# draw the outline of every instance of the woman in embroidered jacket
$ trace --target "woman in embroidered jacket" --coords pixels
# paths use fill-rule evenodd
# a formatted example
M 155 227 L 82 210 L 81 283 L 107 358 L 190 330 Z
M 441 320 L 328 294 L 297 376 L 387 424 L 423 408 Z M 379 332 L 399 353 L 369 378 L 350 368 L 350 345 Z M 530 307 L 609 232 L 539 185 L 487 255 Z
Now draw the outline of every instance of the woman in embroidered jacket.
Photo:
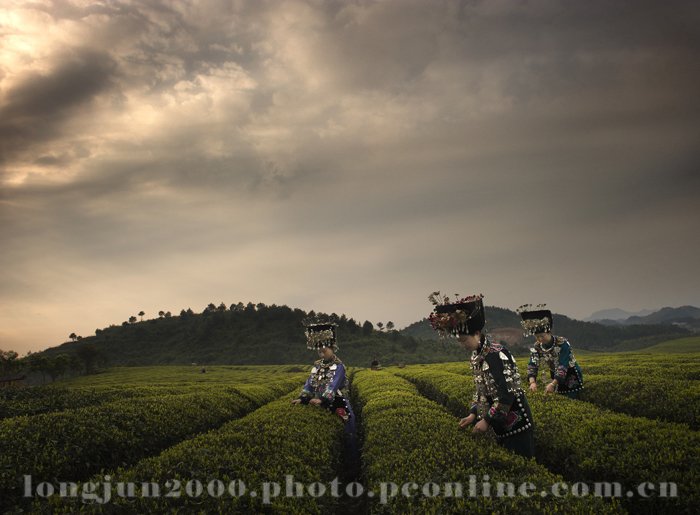
M 346 462 L 349 467 L 359 466 L 359 459 L 356 438 L 356 429 L 355 416 L 348 398 L 348 381 L 344 364 L 335 354 L 337 350 L 337 325 L 332 323 L 321 323 L 305 320 L 304 325 L 306 326 L 307 348 L 311 350 L 317 350 L 319 358 L 314 364 L 298 398 L 291 400 L 292 404 L 298 404 L 309 405 L 329 410 L 340 418 L 344 424 Z
M 484 332 L 485 318 L 482 295 L 470 296 L 451 304 L 448 297 L 444 297 L 441 305 L 438 299 L 439 291 L 428 297 L 435 305 L 435 309 L 428 319 L 443 338 L 449 335 L 456 336 L 465 349 L 472 351 L 471 362 L 476 389 L 472 404 L 468 416 L 460 420 L 459 427 L 464 428 L 475 423 L 472 433 L 483 433 L 492 428 L 500 445 L 528 458 L 534 457 L 534 427 L 531 410 L 520 384 L 520 377 L 515 360 L 505 346 L 492 341 L 491 336 Z
M 551 381 L 545 386 L 545 392 L 550 394 L 555 392 L 568 397 L 574 399 L 583 388 L 583 375 L 580 367 L 574 356 L 571 346 L 566 338 L 551 334 L 553 319 L 551 311 L 543 309 L 544 305 L 539 305 L 536 310 L 529 310 L 530 305 L 524 305 L 517 309 L 522 319 L 521 324 L 525 331 L 525 335 L 535 335 L 536 341 L 530 350 L 531 354 L 528 366 L 528 378 L 530 390 L 534 392 L 537 390 L 537 376 L 541 365 L 544 364 L 549 370 Z

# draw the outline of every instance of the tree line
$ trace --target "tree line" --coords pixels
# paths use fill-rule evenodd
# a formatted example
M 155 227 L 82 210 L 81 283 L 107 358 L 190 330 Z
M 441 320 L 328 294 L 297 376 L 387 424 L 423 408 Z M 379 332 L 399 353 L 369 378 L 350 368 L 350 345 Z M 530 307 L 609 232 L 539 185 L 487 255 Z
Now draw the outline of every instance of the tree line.
M 91 343 L 78 348 L 73 352 L 64 352 L 53 355 L 48 355 L 44 353 L 35 353 L 29 352 L 24 356 L 20 358 L 17 352 L 0 350 L 0 378 L 10 378 L 35 374 L 41 378 L 41 383 L 52 382 L 64 377 L 82 374 L 92 374 L 103 362 L 102 357 L 96 345 Z M 76 335 L 75 342 L 79 339 Z

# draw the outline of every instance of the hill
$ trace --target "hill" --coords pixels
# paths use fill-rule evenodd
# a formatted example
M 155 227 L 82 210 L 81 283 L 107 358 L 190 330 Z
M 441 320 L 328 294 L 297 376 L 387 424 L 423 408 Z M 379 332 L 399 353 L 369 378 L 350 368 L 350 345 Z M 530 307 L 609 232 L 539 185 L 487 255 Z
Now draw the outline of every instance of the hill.
M 317 359 L 316 353 L 307 349 L 301 320 L 314 313 L 282 306 L 249 303 L 245 307 L 240 303 L 229 308 L 209 306 L 201 315 L 185 310 L 178 316 L 148 320 L 97 330 L 95 335 L 47 349 L 40 354 L 50 357 L 63 353 L 75 354 L 90 346 L 98 352 L 102 364 L 112 366 L 132 366 L 197 363 L 206 365 L 215 364 L 243 365 L 248 364 L 303 364 Z M 367 366 L 375 357 L 382 363 L 407 363 L 434 362 L 465 359 L 465 351 L 455 342 L 447 343 L 421 340 L 392 331 L 388 332 L 378 331 L 368 321 L 361 325 L 344 315 L 319 313 L 336 321 L 338 325 L 339 357 L 350 366 Z
M 620 317 L 621 309 L 617 314 L 612 310 L 607 310 L 596 313 L 599 314 L 605 313 L 609 317 L 596 319 L 595 322 L 605 325 L 610 326 L 643 325 L 656 325 L 660 324 L 671 325 L 685 329 L 694 332 L 700 332 L 700 309 L 692 306 L 682 306 L 678 308 L 665 307 L 657 311 L 625 317 Z
M 625 320 L 632 316 L 645 316 L 653 313 L 653 310 L 646 309 L 635 312 L 630 312 L 617 308 L 610 309 L 607 309 L 596 311 L 589 317 L 583 320 L 590 322 L 599 322 L 604 320 L 617 321 Z
M 643 349 L 643 352 L 662 353 L 695 353 L 700 352 L 700 337 L 694 336 L 696 337 L 691 337 L 676 339 L 670 341 L 666 341 Z
M 700 329 L 700 308 L 692 306 L 682 306 L 677 308 L 665 307 L 655 312 L 645 316 L 636 316 L 630 317 L 625 320 L 625 324 L 686 324 L 697 325 Z
M 95 335 L 64 343 L 34 355 L 33 360 L 40 365 L 42 356 L 50 358 L 62 354 L 75 357 L 89 370 L 94 366 L 112 366 L 181 365 L 195 363 L 202 365 L 267 365 L 308 363 L 317 358 L 315 352 L 306 349 L 302 320 L 313 313 L 284 306 L 239 303 L 230 307 L 209 305 L 200 315 L 185 309 L 177 316 L 128 323 L 97 330 Z M 336 321 L 338 325 L 339 345 L 338 355 L 350 366 L 366 366 L 376 358 L 383 364 L 444 362 L 466 359 L 466 353 L 455 340 L 440 341 L 425 320 L 412 324 L 401 331 L 378 331 L 368 321 L 361 324 L 344 315 L 319 313 Z M 637 325 L 614 327 L 579 321 L 555 313 L 554 320 L 556 332 L 569 338 L 577 349 L 599 351 L 633 351 L 692 334 L 684 328 L 668 325 Z M 503 308 L 489 307 L 488 328 L 499 341 L 505 341 L 515 354 L 525 355 L 533 339 L 522 337 L 517 313 Z

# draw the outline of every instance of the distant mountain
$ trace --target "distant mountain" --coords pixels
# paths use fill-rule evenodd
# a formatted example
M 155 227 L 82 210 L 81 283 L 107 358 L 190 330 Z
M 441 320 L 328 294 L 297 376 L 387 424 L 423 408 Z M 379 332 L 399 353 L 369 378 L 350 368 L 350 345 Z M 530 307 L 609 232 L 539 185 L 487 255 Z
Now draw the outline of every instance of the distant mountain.
M 700 320 L 700 308 L 692 306 L 682 306 L 677 308 L 666 307 L 645 316 L 633 316 L 626 319 L 626 324 L 671 324 L 675 322 L 686 322 L 697 319 Z
M 635 312 L 630 312 L 617 308 L 610 309 L 606 309 L 597 311 L 583 321 L 594 322 L 609 323 L 606 325 L 610 325 L 609 322 L 620 321 L 625 320 L 632 316 L 645 316 L 653 313 L 653 310 L 646 309 Z
M 641 325 L 658 324 L 663 324 L 685 329 L 695 333 L 700 333 L 700 309 L 693 306 L 683 306 L 676 308 L 666 307 L 649 315 L 641 317 L 637 316 L 630 317 L 622 323 L 628 325 L 637 324 Z
M 618 308 L 598 311 L 589 317 L 588 321 L 594 321 L 601 324 L 609 326 L 649 325 L 654 324 L 666 324 L 684 328 L 694 332 L 700 331 L 700 308 L 692 306 L 682 306 L 677 308 L 667 307 L 655 311 L 645 310 L 635 313 L 629 313 Z
M 608 315 L 608 318 L 599 319 L 595 322 L 607 326 L 657 325 L 660 324 L 669 325 L 688 330 L 695 333 L 700 332 L 700 309 L 692 306 L 683 306 L 676 308 L 666 307 L 650 313 L 633 315 L 622 319 L 614 317 L 626 312 L 622 310 L 605 310 L 596 312 L 593 316 L 597 316 Z M 644 310 L 642 313 L 649 310 Z

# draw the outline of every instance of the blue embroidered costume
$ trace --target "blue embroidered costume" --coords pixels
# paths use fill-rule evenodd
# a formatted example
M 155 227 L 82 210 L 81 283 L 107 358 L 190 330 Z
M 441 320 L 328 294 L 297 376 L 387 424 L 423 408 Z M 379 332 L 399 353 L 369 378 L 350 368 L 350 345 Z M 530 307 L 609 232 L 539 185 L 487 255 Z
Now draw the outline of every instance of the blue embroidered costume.
M 322 407 L 337 415 L 344 422 L 344 439 L 346 470 L 347 476 L 351 478 L 359 472 L 360 462 L 356 434 L 356 419 L 348 395 L 349 384 L 344 363 L 333 353 L 337 350 L 336 337 L 336 324 L 314 322 L 305 320 L 307 343 L 307 348 L 325 352 L 328 357 L 315 361 L 299 397 L 300 403 L 306 405 L 313 399 L 319 399 Z
M 348 382 L 344 365 L 340 359 L 335 356 L 331 360 L 320 359 L 314 362 L 310 375 L 303 387 L 300 398 L 302 404 L 308 404 L 311 399 L 316 398 L 320 399 L 323 407 L 337 414 L 345 423 L 346 433 L 355 431 L 355 417 L 346 394 L 348 387 Z

